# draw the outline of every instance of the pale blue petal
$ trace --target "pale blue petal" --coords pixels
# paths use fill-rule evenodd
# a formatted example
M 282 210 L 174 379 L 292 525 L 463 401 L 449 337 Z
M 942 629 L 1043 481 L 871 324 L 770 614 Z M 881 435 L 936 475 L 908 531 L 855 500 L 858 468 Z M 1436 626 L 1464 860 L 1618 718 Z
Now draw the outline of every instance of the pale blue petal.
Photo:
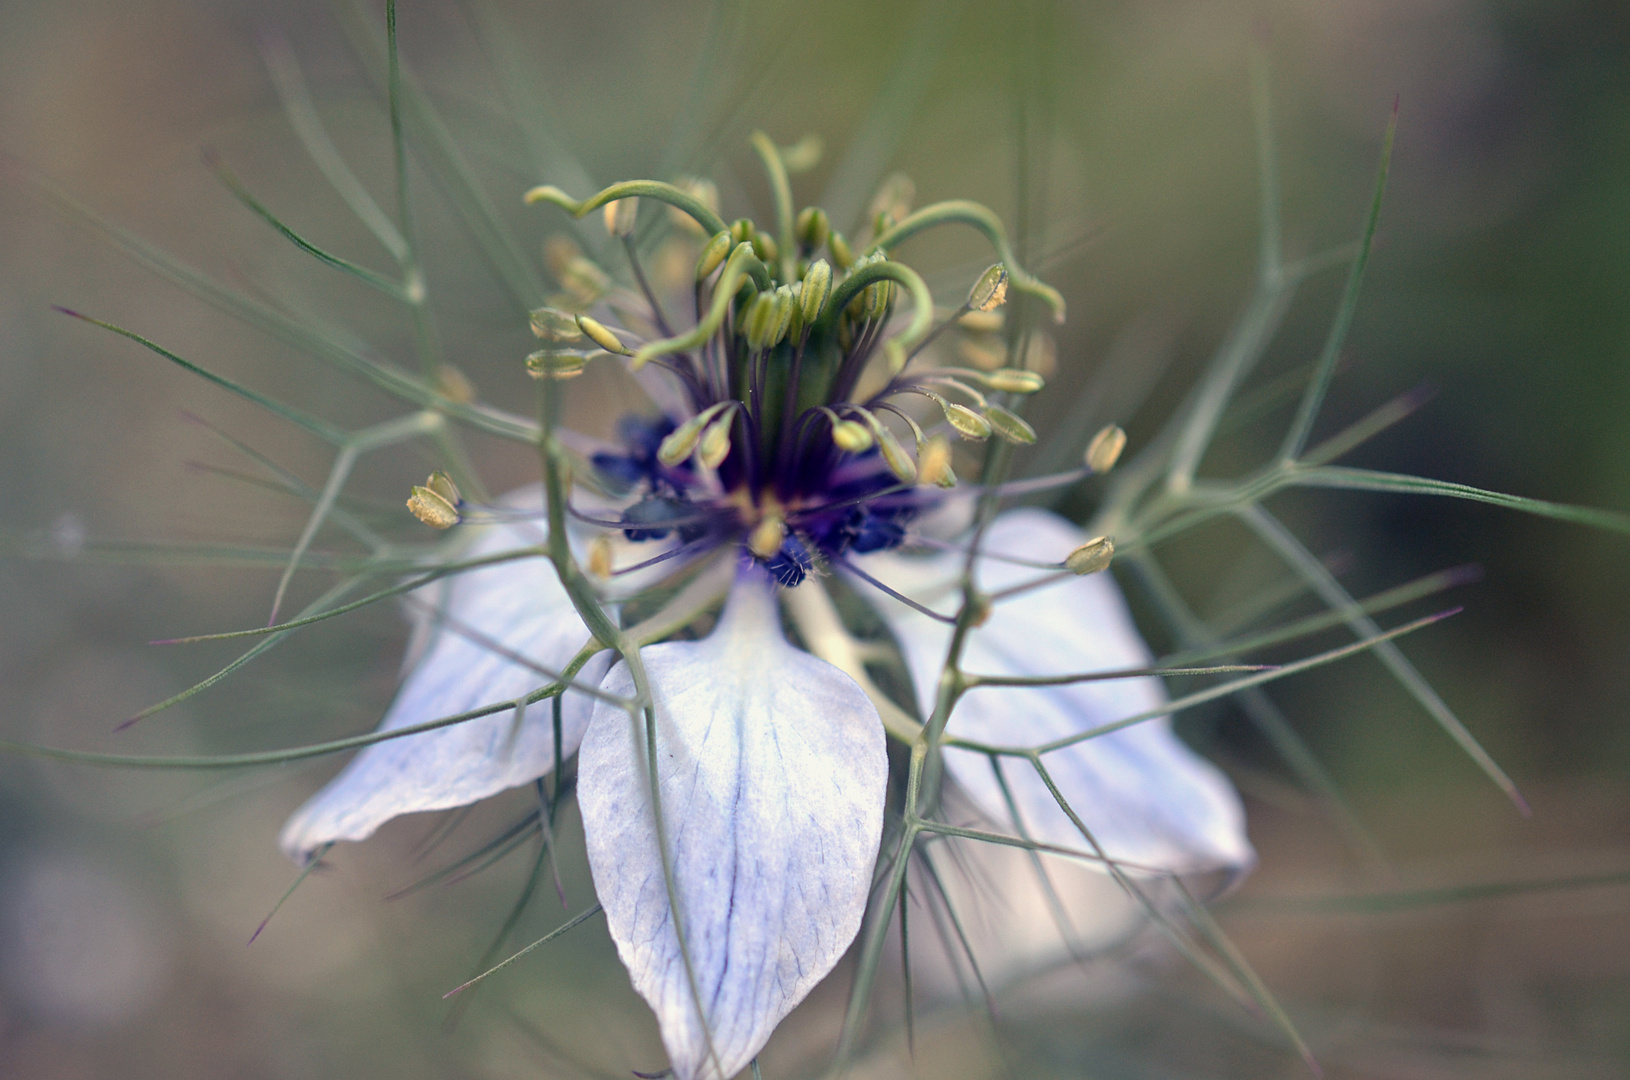
M 560 672 L 590 637 L 567 598 L 548 560 L 540 556 L 463 573 L 415 594 L 446 614 L 433 624 L 422 606 L 416 613 L 425 640 L 422 653 L 402 685 L 379 730 L 392 730 L 520 697 L 553 681 L 543 670 Z M 360 752 L 337 777 L 292 816 L 280 836 L 281 849 L 299 860 L 333 840 L 362 840 L 396 815 L 461 806 L 542 777 L 555 767 L 552 704 L 547 700 L 529 706 L 520 717 L 514 709 L 428 732 L 371 745 Z M 547 530 L 532 520 L 485 526 L 461 558 L 477 558 L 544 542 Z M 563 753 L 574 753 L 591 716 L 592 698 L 569 690 L 563 700 Z M 511 512 L 540 505 L 536 489 L 528 489 L 503 501 Z M 578 678 L 590 687 L 602 676 L 608 661 L 596 657 Z M 438 588 L 446 588 L 444 609 L 439 603 Z
M 773 586 L 750 569 L 737 582 L 721 623 L 703 642 L 658 644 L 641 651 L 655 701 L 662 818 L 695 987 L 689 982 L 672 915 L 651 803 L 645 725 L 614 705 L 601 701 L 581 749 L 578 791 L 593 876 L 613 939 L 635 986 L 656 1014 L 677 1080 L 731 1077 L 757 1055 L 778 1022 L 831 970 L 858 932 L 878 851 L 887 778 L 884 732 L 876 709 L 852 679 L 828 663 L 790 646 L 782 635 Z M 611 694 L 632 695 L 634 686 L 625 665 L 617 665 L 602 684 Z
M 1239 798 L 1222 774 L 1176 739 L 1167 718 L 1158 718 L 1045 755 L 1043 761 L 1068 802 L 1110 857 L 1140 866 L 1183 873 L 1248 867 L 1254 860 Z M 971 632 L 961 661 L 964 670 L 985 675 L 1030 676 L 1148 667 L 1152 659 L 1111 576 L 1102 573 L 1061 581 L 1000 601 L 986 624 Z M 965 694 L 948 725 L 949 733 L 988 744 L 1033 747 L 1156 708 L 1168 701 L 1160 680 L 1149 677 L 1042 688 L 980 688 Z M 1056 562 L 1088 539 L 1077 527 L 1044 510 L 1022 509 L 999 515 L 987 532 L 984 551 L 1041 562 Z M 885 617 L 904 651 L 925 714 L 930 711 L 950 637 L 950 628 L 860 584 Z M 952 613 L 958 596 L 955 584 L 965 557 L 952 553 L 921 560 L 893 554 L 871 558 L 862 565 L 881 580 L 945 613 Z M 1027 832 L 1038 841 L 1080 849 L 1086 841 L 1031 766 L 1021 759 L 1004 759 L 1002 769 Z M 946 752 L 947 769 L 987 816 L 1012 828 L 1013 820 L 988 757 L 952 749 Z M 983 557 L 978 568 L 981 589 L 993 593 L 1040 577 L 1044 571 Z

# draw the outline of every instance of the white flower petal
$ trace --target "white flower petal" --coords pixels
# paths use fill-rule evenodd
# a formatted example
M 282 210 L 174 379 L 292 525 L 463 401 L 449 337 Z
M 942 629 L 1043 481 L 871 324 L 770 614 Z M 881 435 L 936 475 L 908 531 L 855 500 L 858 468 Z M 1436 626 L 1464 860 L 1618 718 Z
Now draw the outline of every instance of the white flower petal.
M 444 621 L 431 627 L 425 650 L 400 689 L 379 730 L 392 730 L 522 696 L 553 680 L 514 656 L 554 672 L 562 669 L 590 637 L 545 558 L 536 557 L 458 574 L 449 582 Z M 402 814 L 461 806 L 539 778 L 555 767 L 552 703 L 546 700 L 529 706 L 519 721 L 513 709 L 416 735 L 374 744 L 362 750 L 334 780 L 290 817 L 279 840 L 283 851 L 300 860 L 329 841 L 365 839 L 387 820 Z M 485 527 L 461 558 L 476 558 L 543 543 L 547 534 L 541 523 L 523 521 Z M 589 722 L 593 699 L 570 690 L 563 699 L 563 753 L 573 754 Z M 511 511 L 540 505 L 536 489 L 528 489 L 503 501 Z M 580 673 L 579 680 L 592 686 L 609 663 L 599 656 Z
M 750 570 L 737 582 L 721 623 L 704 642 L 655 644 L 641 652 L 656 704 L 661 807 L 685 941 L 707 1025 L 705 1032 L 676 934 L 651 805 L 644 724 L 610 703 L 600 702 L 580 753 L 578 792 L 592 873 L 613 939 L 635 986 L 656 1014 L 677 1080 L 731 1077 L 756 1055 L 776 1025 L 831 969 L 858 933 L 879 845 L 887 776 L 884 732 L 877 711 L 857 685 L 834 666 L 788 645 L 782 634 L 773 586 Z M 608 692 L 630 696 L 634 688 L 626 666 L 617 665 L 602 684 Z
M 1239 798 L 1222 774 L 1178 741 L 1167 718 L 1157 718 L 1045 755 L 1043 761 L 1066 799 L 1110 857 L 1137 865 L 1184 873 L 1248 867 L 1254 860 Z M 970 634 L 961 666 L 972 673 L 1014 676 L 1061 674 L 1150 666 L 1151 658 L 1111 577 L 1104 573 L 1065 579 L 998 602 L 987 623 Z M 953 715 L 947 731 L 975 741 L 1008 746 L 1035 746 L 1158 707 L 1167 700 L 1160 680 L 1148 677 L 1041 688 L 979 688 L 966 693 Z M 904 652 L 926 714 L 931 709 L 951 629 L 862 584 L 890 625 Z M 988 530 L 983 550 L 1036 561 L 1058 561 L 1087 539 L 1079 529 L 1051 513 L 1022 508 L 999 516 Z M 887 554 L 864 561 L 867 571 L 898 590 L 949 614 L 964 556 L 950 553 L 925 560 Z M 1002 772 L 1032 839 L 1082 849 L 1086 842 L 1028 762 L 1004 758 Z M 990 762 L 983 755 L 948 749 L 946 768 L 988 817 L 1009 824 L 1013 820 Z M 978 566 L 981 588 L 992 593 L 1034 579 L 1046 572 L 984 557 Z

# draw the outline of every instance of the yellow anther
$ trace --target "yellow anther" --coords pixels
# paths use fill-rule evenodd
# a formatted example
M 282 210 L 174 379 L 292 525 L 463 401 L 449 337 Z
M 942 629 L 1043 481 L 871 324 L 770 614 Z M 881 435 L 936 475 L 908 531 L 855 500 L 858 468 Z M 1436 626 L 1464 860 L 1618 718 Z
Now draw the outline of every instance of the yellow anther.
M 459 523 L 460 515 L 454 504 L 429 487 L 416 485 L 412 488 L 410 497 L 406 504 L 408 509 L 423 523 L 437 529 L 447 529 Z
M 459 368 L 443 363 L 436 369 L 435 382 L 437 392 L 449 400 L 459 404 L 469 404 L 476 400 L 477 394 L 475 387 Z
M 967 305 L 971 310 L 983 313 L 988 313 L 1003 305 L 1006 300 L 1009 276 L 1005 264 L 997 263 L 988 268 L 976 282 L 969 294 Z
M 1000 368 L 985 375 L 984 380 L 987 387 L 994 391 L 1027 394 L 1039 391 L 1046 383 L 1038 373 L 1015 368 Z
M 841 450 L 850 453 L 861 453 L 871 448 L 875 442 L 870 429 L 864 424 L 848 420 L 840 420 L 833 424 L 831 435 L 833 443 Z
M 591 575 L 602 580 L 610 578 L 613 570 L 613 560 L 612 545 L 609 538 L 603 535 L 593 538 L 588 549 L 588 569 Z
M 531 329 L 540 340 L 562 343 L 576 342 L 582 339 L 583 334 L 574 316 L 570 313 L 549 307 L 544 307 L 531 311 L 530 316 Z
M 605 351 L 619 355 L 630 356 L 633 352 L 627 348 L 614 333 L 602 324 L 586 315 L 577 315 L 576 322 L 583 334 Z
M 1000 406 L 990 405 L 985 408 L 984 415 L 996 435 L 1009 442 L 1020 445 L 1034 444 L 1037 437 L 1034 428 L 1016 414 Z
M 1110 565 L 1114 555 L 1114 545 L 1112 539 L 1106 536 L 1100 536 L 1091 540 L 1072 551 L 1064 560 L 1064 567 L 1077 575 L 1086 575 L 1102 571 Z
M 918 482 L 924 485 L 934 485 L 943 488 L 955 487 L 957 481 L 951 466 L 952 451 L 949 442 L 942 437 L 935 437 L 927 440 L 918 448 L 917 473 Z
M 714 272 L 728 255 L 733 245 L 733 241 L 730 231 L 721 231 L 710 238 L 699 257 L 696 269 L 696 281 L 701 282 Z
M 817 259 L 808 267 L 802 280 L 798 298 L 801 319 L 806 327 L 812 325 L 819 316 L 830 291 L 832 276 L 831 266 L 823 259 Z
M 1098 432 L 1090 442 L 1084 456 L 1084 462 L 1095 473 L 1106 473 L 1115 465 L 1125 448 L 1127 441 L 1127 434 L 1118 425 L 1110 424 Z
M 982 441 L 990 437 L 992 430 L 991 424 L 980 414 L 964 406 L 941 399 L 940 403 L 946 419 L 958 433 L 965 438 Z
M 438 470 L 430 474 L 425 486 L 455 508 L 463 502 L 460 491 L 450 476 L 444 471 Z
M 614 237 L 623 238 L 631 235 L 634 231 L 638 209 L 638 198 L 625 198 L 607 203 L 604 208 L 604 222 L 608 233 Z
M 835 230 L 830 233 L 828 241 L 828 247 L 833 257 L 833 261 L 837 269 L 847 271 L 854 263 L 854 255 L 851 247 L 842 234 Z
M 577 377 L 583 373 L 589 358 L 588 354 L 578 350 L 545 349 L 529 354 L 525 362 L 527 373 L 536 379 L 550 379 L 561 381 Z
M 697 452 L 697 457 L 700 463 L 710 469 L 717 469 L 729 454 L 731 448 L 730 431 L 734 415 L 727 415 L 713 423 L 703 432 Z

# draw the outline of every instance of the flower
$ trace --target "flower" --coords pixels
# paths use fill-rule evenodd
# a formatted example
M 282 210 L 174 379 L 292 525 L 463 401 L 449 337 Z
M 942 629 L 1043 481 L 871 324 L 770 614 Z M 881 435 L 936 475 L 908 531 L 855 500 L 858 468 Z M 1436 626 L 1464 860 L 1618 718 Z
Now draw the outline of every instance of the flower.
M 460 558 L 485 564 L 455 576 L 419 625 L 428 642 L 381 725 L 385 731 L 511 702 L 499 712 L 369 746 L 286 824 L 281 846 L 303 861 L 341 840 L 362 840 L 395 815 L 460 806 L 547 775 L 573 754 L 592 877 L 622 962 L 656 1015 L 676 1078 L 734 1076 L 855 941 L 871 898 L 890 801 L 889 736 L 936 756 L 989 830 L 1112 864 L 1120 875 L 1241 872 L 1253 862 L 1239 800 L 1225 779 L 1172 734 L 1160 681 L 1147 675 L 1049 685 L 944 689 L 946 671 L 1009 679 L 1148 669 L 1152 661 L 1110 576 L 1100 573 L 1113 546 L 1099 539 L 1086 560 L 1069 558 L 1090 541 L 1079 528 L 1043 510 L 1016 509 L 975 525 L 1005 489 L 996 482 L 1007 444 L 1035 439 L 1015 408 L 1044 381 L 1028 368 L 940 363 L 934 339 L 990 332 L 1009 287 L 1063 315 L 1058 295 L 1015 265 L 994 215 L 967 202 L 882 209 L 858 259 L 818 213 L 779 205 L 780 236 L 724 221 L 695 191 L 644 181 L 617 185 L 582 203 L 548 187 L 531 194 L 582 215 L 603 205 L 642 291 L 621 290 L 579 251 L 556 248 L 565 293 L 531 319 L 543 347 L 527 361 L 548 396 L 592 362 L 629 363 L 660 411 L 623 418 L 616 444 L 596 444 L 546 424 L 548 485 L 466 508 L 445 477 L 415 491 L 415 513 L 438 527 L 462 517 L 476 534 Z M 635 198 L 664 202 L 696 221 L 707 238 L 696 267 L 693 328 L 677 332 L 637 261 Z M 952 221 L 981 228 L 1003 257 L 939 323 L 923 279 L 889 253 L 918 230 Z M 862 650 L 828 594 L 836 581 L 869 599 L 896 642 L 916 700 L 893 701 L 871 682 Z M 979 489 L 958 490 L 950 439 L 994 446 Z M 620 629 L 625 602 L 663 581 L 679 589 L 667 612 Z M 995 754 L 1001 748 L 1045 748 L 1046 772 Z M 693 641 L 672 637 L 723 601 L 716 625 Z M 759 136 L 754 144 L 785 191 L 780 151 Z M 1108 468 L 1120 441 L 1095 441 L 1095 465 Z M 941 419 L 927 428 L 905 400 L 925 400 Z M 607 581 L 596 586 L 576 568 L 583 551 Z M 571 494 L 564 481 L 567 443 L 579 450 Z M 1047 483 L 1073 484 L 1094 472 L 1086 464 Z M 1138 716 L 1144 721 L 1086 739 L 1095 728 Z M 782 631 L 783 607 L 800 632 L 797 646 Z M 910 298 L 910 319 L 895 318 L 902 290 Z M 1023 357 L 1022 330 L 1001 348 Z M 913 454 L 885 418 L 910 434 Z

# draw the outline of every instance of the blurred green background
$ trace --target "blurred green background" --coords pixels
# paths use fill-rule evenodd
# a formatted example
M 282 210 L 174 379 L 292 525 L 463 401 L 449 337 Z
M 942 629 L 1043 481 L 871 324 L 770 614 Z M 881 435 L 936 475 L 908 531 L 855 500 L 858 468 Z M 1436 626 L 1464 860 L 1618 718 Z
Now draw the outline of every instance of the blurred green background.
M 1253 38 L 1269 40 L 1288 252 L 1308 255 L 1358 235 L 1394 95 L 1402 113 L 1378 247 L 1321 433 L 1426 382 L 1436 397 L 1350 461 L 1553 500 L 1630 508 L 1630 7 L 1614 2 L 1150 2 L 1139 4 L 500 4 L 518 52 L 534 61 L 549 110 L 595 181 L 689 171 L 716 179 L 729 217 L 766 211 L 746 132 L 824 136 L 828 157 L 794 188 L 800 204 L 826 191 L 858 210 L 878 176 L 857 145 L 914 177 L 920 201 L 970 196 L 1023 223 L 1032 262 L 1070 301 L 1057 382 L 1033 413 L 1044 436 L 1100 368 L 1147 371 L 1155 389 L 1127 424 L 1135 451 L 1179 402 L 1249 294 L 1258 225 L 1246 52 Z M 1228 709 L 1192 719 L 1246 788 L 1262 865 L 1223 922 L 1341 1076 L 1612 1077 L 1630 1072 L 1630 894 L 1623 885 L 1550 890 L 1379 914 L 1307 914 L 1248 907 L 1252 897 L 1609 875 L 1630 869 L 1630 539 L 1442 499 L 1289 493 L 1271 504 L 1317 554 L 1338 558 L 1356 595 L 1471 561 L 1485 576 L 1453 597 L 1467 612 L 1407 642 L 1406 650 L 1524 790 L 1536 812 L 1524 821 L 1368 658 L 1285 684 L 1274 692 L 1397 866 L 1396 883 L 1368 877 Z M 0 18 L 0 529 L 71 549 L 85 536 L 287 546 L 304 520 L 301 504 L 193 466 L 247 467 L 194 413 L 318 483 L 328 451 L 127 342 L 51 313 L 52 303 L 87 311 L 349 426 L 392 415 L 378 395 L 223 317 L 49 208 L 21 178 L 20 162 L 57 180 L 108 218 L 231 281 L 354 329 L 392 359 L 411 361 L 409 328 L 386 303 L 308 262 L 236 204 L 199 159 L 210 146 L 299 230 L 364 263 L 386 261 L 299 149 L 272 95 L 256 34 L 286 34 L 350 163 L 384 202 L 391 192 L 385 111 L 323 3 L 5 0 Z M 303 886 L 251 949 L 244 943 L 294 875 L 273 844 L 281 820 L 336 767 L 331 761 L 236 777 L 113 773 L 0 759 L 0 1075 L 33 1078 L 623 1075 L 661 1060 L 652 1029 L 596 923 L 491 985 L 455 1033 L 443 1032 L 441 993 L 462 980 L 520 887 L 520 859 L 463 884 L 382 902 L 436 863 L 413 860 L 428 823 L 398 822 Z M 150 639 L 258 624 L 276 572 L 236 566 L 131 566 L 0 559 L 0 734 L 127 753 L 277 747 L 369 728 L 389 701 L 406 627 L 384 609 L 297 638 L 221 687 L 120 735 L 116 722 L 213 671 L 232 650 L 149 648 Z M 926 1075 L 1172 1076 L 1300 1076 L 1302 1066 L 1177 962 L 1112 1004 L 1005 1012 L 999 1055 L 980 1016 L 937 1015 L 914 1069 Z M 538 180 L 466 7 L 405 0 L 402 45 L 528 253 L 561 222 L 518 198 Z M 532 393 L 518 362 L 529 338 L 424 172 L 415 172 L 429 279 L 448 352 L 490 400 L 526 412 Z M 1277 579 L 1241 533 L 1217 527 L 1169 550 L 1177 582 L 1200 607 Z M 1317 353 L 1342 283 L 1338 272 L 1306 285 L 1255 381 L 1266 382 Z M 769 1075 L 802 1075 L 820 1067 L 841 988 L 771 1047 Z M 1205 471 L 1227 476 L 1273 452 L 1288 417 L 1281 409 L 1219 443 Z M 428 465 L 412 448 L 370 459 L 355 490 L 391 506 Z M 911 250 L 914 265 L 978 272 L 981 249 L 959 236 Z M 527 454 L 478 439 L 473 445 L 496 490 L 530 478 Z M 562 833 L 574 905 L 590 891 L 569 819 Z M 864 1075 L 906 1075 L 913 1068 L 889 1041 Z M 547 897 L 515 935 L 525 942 L 560 921 Z M 487 806 L 459 831 L 468 844 L 509 819 Z M 696 58 L 711 35 L 719 52 L 695 80 Z

